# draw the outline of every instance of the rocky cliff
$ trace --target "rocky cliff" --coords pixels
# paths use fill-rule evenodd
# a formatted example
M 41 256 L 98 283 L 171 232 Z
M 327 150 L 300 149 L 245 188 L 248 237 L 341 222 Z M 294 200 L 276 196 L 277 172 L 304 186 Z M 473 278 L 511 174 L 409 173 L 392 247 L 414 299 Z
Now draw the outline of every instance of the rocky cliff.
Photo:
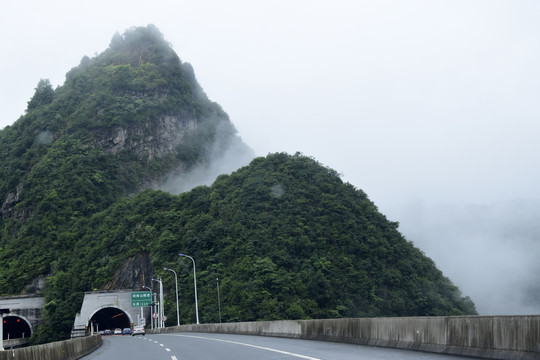
M 151 259 L 148 253 L 139 253 L 126 259 L 122 265 L 115 273 L 111 280 L 103 286 L 102 290 L 129 289 L 137 290 L 141 289 L 141 285 L 149 284 L 154 274 L 154 270 L 151 263 Z

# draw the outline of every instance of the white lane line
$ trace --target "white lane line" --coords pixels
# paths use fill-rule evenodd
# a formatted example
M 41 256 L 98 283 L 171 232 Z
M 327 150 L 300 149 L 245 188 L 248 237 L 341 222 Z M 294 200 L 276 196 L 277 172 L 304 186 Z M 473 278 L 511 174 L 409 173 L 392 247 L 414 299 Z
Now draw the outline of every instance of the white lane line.
M 164 349 L 168 352 L 172 351 L 168 348 Z
M 250 344 L 232 341 L 220 339 L 211 338 L 198 336 L 182 335 L 174 335 L 177 336 L 195 338 L 222 342 L 251 347 L 283 354 L 295 357 L 310 360 L 321 360 L 323 359 L 308 356 L 294 353 L 276 349 L 261 346 Z
M 164 347 L 164 345 L 162 344 L 158 344 L 162 347 Z
M 171 356 L 171 360 L 177 360 L 176 356 Z

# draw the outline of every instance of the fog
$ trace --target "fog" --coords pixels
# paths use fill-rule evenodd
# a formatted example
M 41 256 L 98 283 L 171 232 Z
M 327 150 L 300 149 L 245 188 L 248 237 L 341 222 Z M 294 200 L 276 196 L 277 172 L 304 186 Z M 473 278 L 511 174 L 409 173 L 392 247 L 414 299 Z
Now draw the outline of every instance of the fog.
M 536 200 L 513 200 L 484 205 L 450 204 L 446 203 L 428 204 L 420 201 L 407 205 L 399 216 L 402 221 L 400 230 L 420 248 L 431 256 L 445 275 L 460 285 L 460 289 L 474 300 L 478 310 L 485 314 L 536 314 L 540 312 L 540 283 L 537 278 L 540 273 L 540 263 L 537 258 L 540 251 L 540 202 Z
M 539 313 L 539 309 L 538 228 L 540 209 L 540 169 L 538 165 L 540 122 L 540 21 L 540 2 L 533 0 L 382 0 L 284 1 L 260 2 L 243 0 L 186 2 L 180 1 L 45 1 L 30 0 L 3 3 L 0 19 L 3 49 L 0 59 L 0 129 L 11 124 L 22 114 L 40 78 L 49 79 L 54 87 L 63 84 L 65 73 L 78 64 L 84 55 L 92 56 L 106 49 L 114 33 L 139 25 L 156 24 L 182 60 L 191 63 L 204 92 L 227 112 L 242 138 L 259 155 L 284 151 L 292 154 L 299 151 L 342 173 L 344 180 L 365 191 L 389 220 L 398 221 L 406 238 L 422 249 L 463 292 L 472 298 L 481 314 Z M 182 191 L 170 180 L 170 191 Z M 193 184 L 204 181 L 195 176 Z
M 186 171 L 183 169 L 171 172 L 163 183 L 156 186 L 161 190 L 176 194 L 188 191 L 199 185 L 211 185 L 219 175 L 225 174 L 229 174 L 241 167 L 248 165 L 251 160 L 256 156 L 253 150 L 243 142 L 241 136 L 237 136 L 232 139 L 222 139 L 214 142 L 203 157 L 205 160 L 196 165 L 195 167 Z M 230 127 L 222 122 L 218 122 L 216 133 L 219 134 L 223 128 L 225 132 L 230 132 Z

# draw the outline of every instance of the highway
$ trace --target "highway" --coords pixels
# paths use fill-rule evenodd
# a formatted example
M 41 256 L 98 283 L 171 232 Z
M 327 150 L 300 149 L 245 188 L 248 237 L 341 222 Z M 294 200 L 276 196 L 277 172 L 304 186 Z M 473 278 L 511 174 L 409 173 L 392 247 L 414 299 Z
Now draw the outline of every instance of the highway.
M 462 360 L 467 358 L 461 357 L 367 346 L 316 341 L 257 336 L 220 334 L 196 333 L 177 333 L 173 334 L 148 334 L 144 336 L 104 336 L 102 346 L 94 352 L 82 358 L 82 360 L 107 360 L 111 359 L 148 360 L 209 360 L 213 359 L 226 360 L 295 360 L 299 359 L 316 360 L 358 360 L 362 359 L 377 360 L 403 359 L 408 360 Z

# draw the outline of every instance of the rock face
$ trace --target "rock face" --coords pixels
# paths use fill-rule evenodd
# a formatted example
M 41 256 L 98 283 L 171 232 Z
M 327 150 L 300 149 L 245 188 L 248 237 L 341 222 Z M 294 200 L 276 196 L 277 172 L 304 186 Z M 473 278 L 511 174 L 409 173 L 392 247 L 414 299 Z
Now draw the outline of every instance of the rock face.
M 112 280 L 103 287 L 103 290 L 130 289 L 140 289 L 143 285 L 147 284 L 151 281 L 152 275 L 154 272 L 151 262 L 150 255 L 146 253 L 139 253 L 132 257 L 128 258 L 120 268 L 116 272 L 113 276 Z
M 12 193 L 8 193 L 8 194 L 2 205 L 0 209 L 1 214 L 4 219 L 9 217 L 12 213 L 15 207 L 15 206 L 19 200 L 19 195 L 22 189 L 22 186 L 17 186 L 16 191 L 17 192 Z
M 25 286 L 24 291 L 23 289 L 22 294 L 40 294 L 45 288 L 45 286 L 46 276 L 42 275 L 32 281 L 29 285 Z
M 104 134 L 99 144 L 107 153 L 116 154 L 123 150 L 133 151 L 139 159 L 148 161 L 165 156 L 175 151 L 176 147 L 181 144 L 188 133 L 197 130 L 197 120 L 193 117 L 186 117 L 163 115 L 156 121 L 148 121 L 140 125 L 129 127 L 115 127 L 111 133 Z

